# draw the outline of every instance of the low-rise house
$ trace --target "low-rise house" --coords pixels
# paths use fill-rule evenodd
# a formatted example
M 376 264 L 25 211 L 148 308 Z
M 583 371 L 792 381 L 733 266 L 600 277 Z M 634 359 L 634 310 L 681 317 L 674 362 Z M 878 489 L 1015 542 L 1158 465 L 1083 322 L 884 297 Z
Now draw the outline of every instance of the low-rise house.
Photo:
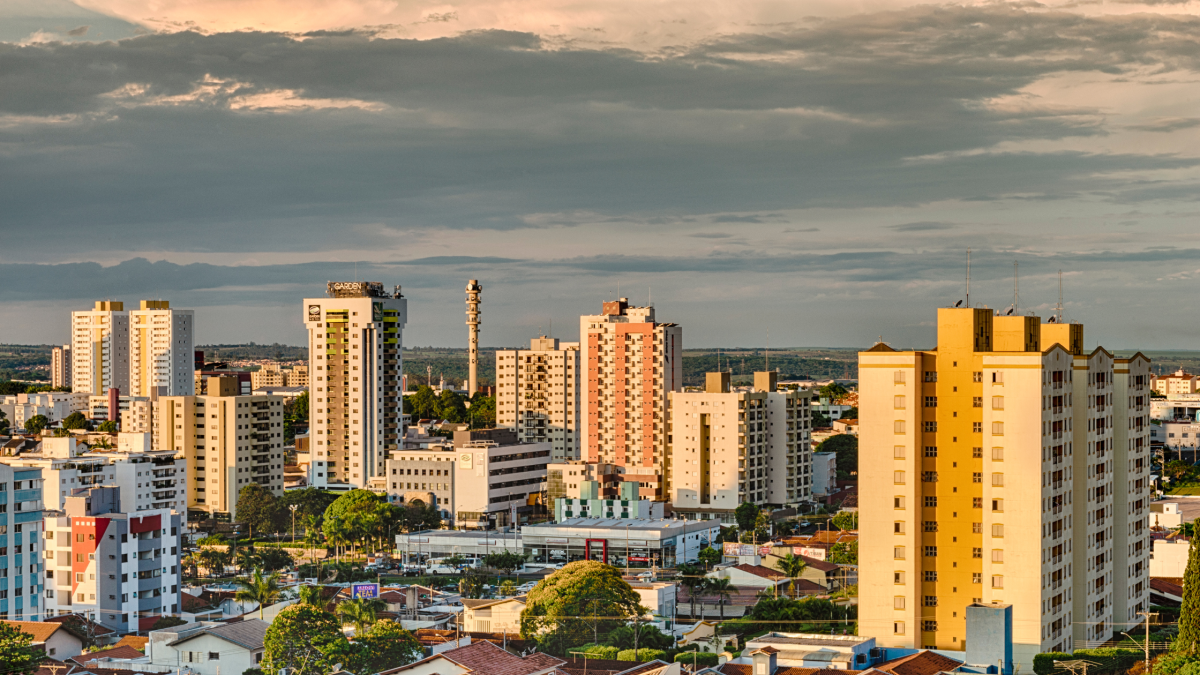
M 565 664 L 564 660 L 539 652 L 522 657 L 510 653 L 487 641 L 478 641 L 466 646 L 436 654 L 411 664 L 382 672 L 378 675 L 466 675 L 472 673 L 483 675 L 552 675 L 558 667 Z
M 142 659 L 146 655 L 141 651 L 129 645 L 113 646 L 109 649 L 85 653 L 75 656 L 70 661 L 86 668 L 99 667 L 109 667 L 107 661 L 114 659 Z
M 171 668 L 186 667 L 198 675 L 242 674 L 247 669 L 258 668 L 263 656 L 265 633 L 269 624 L 256 618 L 230 623 L 198 622 L 150 632 L 148 647 L 149 664 L 164 665 Z
M 1191 543 L 1190 538 L 1175 531 L 1167 535 L 1152 534 L 1152 548 L 1149 563 L 1149 577 L 1154 578 L 1182 578 L 1187 564 L 1189 547 Z
M 761 658 L 769 661 L 771 665 L 838 670 L 860 670 L 869 667 L 871 650 L 875 648 L 875 638 L 849 636 L 772 632 L 748 641 L 745 646 L 744 654 L 753 655 L 756 650 L 762 650 L 770 656 Z
M 636 582 L 629 582 L 634 591 L 638 593 L 641 605 L 649 610 L 648 615 L 654 617 L 670 618 L 674 616 L 677 599 L 677 584 L 670 582 Z
M 799 554 L 798 557 L 805 562 L 806 566 L 800 578 L 814 583 L 825 589 L 834 590 L 845 585 L 844 579 L 845 575 L 837 564 Z M 780 570 L 780 562 L 785 555 L 793 552 L 791 547 L 777 547 L 772 547 L 772 554 L 763 557 L 762 561 L 764 566 L 777 570 Z
M 526 605 L 526 595 L 507 598 L 493 599 L 463 599 L 464 612 L 463 617 L 463 625 L 468 631 L 491 632 L 503 632 L 520 633 L 520 616 Z
M 760 565 L 744 563 L 736 565 L 715 569 L 707 574 L 708 577 L 729 579 L 735 587 L 763 589 L 779 588 L 780 592 L 786 589 L 790 581 L 782 572 Z
M 83 640 L 58 622 L 42 622 L 12 621 L 4 620 L 3 622 L 33 637 L 32 646 L 42 649 L 47 656 L 57 660 L 64 661 L 83 653 Z

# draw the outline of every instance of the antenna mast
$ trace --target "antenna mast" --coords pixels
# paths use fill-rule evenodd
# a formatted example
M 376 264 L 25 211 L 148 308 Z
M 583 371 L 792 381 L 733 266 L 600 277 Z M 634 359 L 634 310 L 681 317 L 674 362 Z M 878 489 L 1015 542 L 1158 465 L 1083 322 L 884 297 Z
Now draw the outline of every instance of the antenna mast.
M 966 297 L 965 306 L 969 308 L 970 306 L 969 298 L 970 288 L 970 256 L 971 250 L 969 246 L 967 250 L 966 273 Z

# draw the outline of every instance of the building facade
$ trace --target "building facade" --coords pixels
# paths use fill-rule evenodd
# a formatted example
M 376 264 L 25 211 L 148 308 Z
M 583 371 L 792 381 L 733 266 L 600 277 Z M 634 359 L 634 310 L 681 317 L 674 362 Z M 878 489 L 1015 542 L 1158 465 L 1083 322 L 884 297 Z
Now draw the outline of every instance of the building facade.
M 43 514 L 41 470 L 34 468 L 0 465 L 0 529 L 4 530 L 0 537 L 0 589 L 5 592 L 0 597 L 0 619 L 30 621 L 40 621 L 44 616 L 44 604 L 41 599 L 43 587 L 43 556 L 41 551 Z
M 586 424 L 582 434 L 581 458 L 594 463 L 610 463 L 623 467 L 627 475 L 641 484 L 644 496 L 659 500 L 668 498 L 670 462 L 667 450 L 667 393 L 682 390 L 682 329 L 679 325 L 656 322 L 654 307 L 632 307 L 624 297 L 616 301 L 603 303 L 602 314 L 581 317 L 580 338 L 586 372 L 581 411 Z
M 112 487 L 95 487 L 67 497 L 65 509 L 46 516 L 46 588 L 45 597 L 47 616 L 77 613 L 83 614 L 93 621 L 122 633 L 139 630 L 139 619 L 179 613 L 180 553 L 182 546 L 182 516 L 165 509 L 131 514 L 122 512 L 119 489 Z
M 366 487 L 373 478 L 385 478 L 387 453 L 397 450 L 404 434 L 402 376 L 402 335 L 407 315 L 407 302 L 397 286 L 394 293 L 388 295 L 381 284 L 373 282 L 329 282 L 326 298 L 304 299 L 305 324 L 309 334 L 310 373 L 310 432 L 313 443 L 313 486 L 340 491 Z
M 129 385 L 129 314 L 120 301 L 97 301 L 93 310 L 72 311 L 71 371 L 73 392 L 103 395 L 112 387 L 127 393 Z
M 289 369 L 285 369 L 277 364 L 266 364 L 256 371 L 250 372 L 252 389 L 288 387 L 308 387 L 308 365 L 296 365 Z
M 885 646 L 963 649 L 966 607 L 974 603 L 1012 604 L 1014 659 L 1027 664 L 1037 652 L 1072 650 L 1076 641 L 1104 639 L 1137 622 L 1136 612 L 1147 605 L 1148 430 L 1149 361 L 1139 354 L 1129 359 L 1115 359 L 1101 348 L 1084 354 L 1082 325 L 1028 316 L 999 316 L 991 309 L 940 308 L 936 350 L 899 352 L 881 343 L 860 355 L 860 630 Z
M 671 468 L 671 499 L 673 510 L 684 517 L 731 519 L 733 511 L 741 503 L 782 506 L 791 506 L 810 500 L 812 495 L 811 392 L 803 390 L 776 392 L 775 372 L 756 372 L 753 391 L 730 391 L 729 373 L 708 373 L 705 392 L 671 392 L 670 444 Z
M 71 369 L 72 365 L 71 358 L 71 345 L 64 345 L 62 346 L 53 348 L 52 352 L 51 375 L 51 384 L 53 388 L 64 387 L 72 387 Z
M 497 425 L 515 430 L 523 443 L 550 443 L 553 447 L 552 455 L 556 461 L 578 459 L 581 440 L 580 355 L 579 344 L 564 342 L 543 336 L 532 340 L 529 350 L 498 350 L 496 357 L 496 415 Z
M 1180 395 L 1186 395 L 1200 393 L 1200 377 L 1180 369 L 1169 375 L 1154 376 L 1152 384 L 1154 391 L 1165 396 Z
M 655 520 L 572 518 L 555 524 L 540 524 L 523 527 L 521 533 L 521 544 L 529 562 L 549 564 L 566 563 L 581 560 L 595 560 L 622 567 L 674 567 L 679 564 L 696 561 L 700 551 L 715 542 L 721 527 L 716 521 Z
M 172 396 L 194 395 L 194 311 L 171 309 L 167 300 L 142 300 L 139 309 L 129 311 L 129 390 L 121 392 L 137 397 L 149 397 L 154 390 Z
M 235 378 L 210 378 L 206 384 L 209 395 L 160 398 L 158 406 L 159 426 L 158 450 L 182 454 L 186 459 L 190 485 L 187 491 L 187 508 L 193 512 L 204 512 L 220 518 L 235 517 L 238 494 L 247 484 L 256 483 L 280 496 L 284 493 L 283 402 L 279 397 L 238 395 L 239 384 Z

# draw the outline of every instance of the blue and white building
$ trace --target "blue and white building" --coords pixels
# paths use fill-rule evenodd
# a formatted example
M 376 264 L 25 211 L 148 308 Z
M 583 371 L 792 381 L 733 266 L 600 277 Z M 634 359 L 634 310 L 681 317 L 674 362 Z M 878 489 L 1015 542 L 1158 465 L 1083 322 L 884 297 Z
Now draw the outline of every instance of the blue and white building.
M 41 470 L 0 465 L 0 619 L 28 621 L 42 620 L 43 563 L 41 551 L 43 507 Z

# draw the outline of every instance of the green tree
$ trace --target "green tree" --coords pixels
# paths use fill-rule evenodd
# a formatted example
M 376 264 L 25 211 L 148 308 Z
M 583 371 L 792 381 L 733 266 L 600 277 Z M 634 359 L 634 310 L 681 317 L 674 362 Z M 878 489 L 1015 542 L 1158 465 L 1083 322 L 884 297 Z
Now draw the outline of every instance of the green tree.
M 264 547 L 258 552 L 259 562 L 264 569 L 268 571 L 276 571 L 292 567 L 295 563 L 294 559 L 288 552 L 281 548 L 271 547 Z
M 276 532 L 279 507 L 278 500 L 272 492 L 257 483 L 251 483 L 242 487 L 239 492 L 236 508 L 236 519 L 250 528 L 252 532 L 262 534 Z
M 1183 579 L 1183 595 L 1178 627 L 1178 644 L 1192 646 L 1200 641 L 1200 537 L 1193 537 L 1189 549 L 1188 558 Z M 1198 518 L 1193 524 L 1193 528 L 1200 520 Z
M 496 412 L 496 402 L 494 396 L 487 396 L 481 393 L 476 393 L 471 400 L 471 404 L 467 412 L 471 429 L 484 428 L 490 428 L 495 426 Z
M 723 559 L 723 554 L 721 550 L 713 547 L 706 547 L 699 552 L 698 557 L 699 562 L 705 565 L 706 569 L 720 563 Z
M 157 619 L 152 626 L 150 630 L 161 630 L 175 626 L 184 625 L 188 622 L 178 617 L 170 616 L 162 616 Z
M 505 579 L 499 586 L 499 594 L 503 597 L 510 597 L 516 595 L 516 589 L 517 587 L 515 581 L 511 579 Z
M 487 580 L 485 576 L 479 571 L 472 568 L 468 568 L 460 571 L 462 575 L 459 581 L 459 592 L 462 597 L 472 599 L 482 598 L 485 590 L 484 587 Z
M 839 478 L 846 478 L 857 473 L 858 445 L 858 437 L 846 434 L 839 434 L 828 438 L 816 447 L 815 452 L 824 453 L 834 452 L 836 456 L 836 469 Z
M 87 430 L 91 429 L 91 423 L 81 412 L 75 411 L 62 420 L 60 426 L 64 429 L 73 430 L 78 429 Z
M 296 505 L 297 509 L 295 513 L 297 528 L 307 528 L 306 519 L 310 517 L 316 517 L 319 521 L 324 515 L 329 506 L 339 497 L 337 493 L 312 487 L 303 489 L 286 491 L 280 502 L 280 512 L 287 516 L 288 521 L 287 525 L 290 532 L 291 524 L 290 520 L 291 516 L 290 506 Z
M 104 433 L 118 433 L 119 427 L 118 422 L 114 420 L 107 420 L 96 426 L 96 431 Z
M 261 569 L 255 569 L 249 578 L 245 579 L 239 578 L 234 582 L 238 588 L 235 594 L 235 599 L 240 602 L 257 602 L 261 621 L 264 617 L 263 612 L 266 606 L 275 603 L 281 595 L 281 589 L 279 585 L 279 576 L 276 572 L 265 576 Z
M 467 413 L 463 397 L 455 392 L 448 389 L 441 392 L 437 402 L 437 418 L 451 422 L 462 422 L 467 420 Z
M 385 619 L 375 622 L 364 634 L 356 633 L 355 639 L 356 657 L 353 661 L 353 671 L 362 675 L 379 672 L 406 665 L 423 657 L 423 649 L 415 637 L 397 622 Z
M 434 504 L 426 505 L 422 500 L 416 499 L 402 507 L 402 526 L 405 531 L 412 532 L 433 529 L 441 529 L 443 523 L 440 512 Z
M 4 434 L 6 435 L 10 433 L 10 423 L 8 419 L 6 414 L 2 411 L 0 411 L 0 434 Z
M 261 665 L 264 672 L 274 675 L 280 672 L 280 668 L 287 668 L 290 675 L 328 675 L 336 663 L 345 663 L 337 659 L 344 656 L 347 641 L 336 618 L 322 609 L 299 603 L 284 608 L 270 624 L 264 638 L 264 657 Z
M 845 565 L 858 565 L 858 541 L 853 541 L 848 544 L 844 543 L 836 543 L 830 549 L 830 553 L 829 562 Z
M 663 633 L 652 625 L 645 623 L 622 625 L 612 630 L 605 639 L 606 644 L 623 650 L 636 648 L 640 650 L 648 648 L 653 649 L 667 649 L 674 646 L 675 640 L 669 635 Z
M 744 533 L 753 531 L 760 511 L 759 507 L 752 503 L 744 502 L 735 507 L 734 515 L 740 531 Z
M 301 420 L 307 420 L 309 416 L 309 395 L 308 391 L 304 391 L 292 400 L 288 406 L 294 419 Z
M 850 511 L 840 511 L 831 519 L 831 524 L 841 530 L 858 530 L 858 513 Z
M 230 563 L 230 552 L 214 548 L 202 548 L 197 554 L 200 564 L 211 574 L 223 572 L 225 567 Z
M 728 603 L 732 595 L 737 589 L 728 578 L 715 578 L 709 580 L 705 590 L 708 594 L 716 596 L 719 610 L 720 619 L 723 623 L 723 606 Z
M 514 570 L 522 567 L 525 561 L 525 557 L 522 553 L 505 550 L 489 553 L 483 557 L 483 562 L 486 566 L 500 571 L 506 574 L 512 574 Z
M 356 489 L 343 494 L 330 504 L 325 511 L 323 528 L 326 536 L 331 542 L 347 543 L 362 536 L 357 528 L 364 526 L 366 519 L 363 513 L 376 513 L 376 507 L 384 503 L 379 496 L 368 490 Z
M 10 624 L 0 622 L 0 664 L 4 664 L 4 675 L 31 675 L 39 669 L 43 656 L 42 650 L 32 647 L 33 636 Z
M 356 635 L 364 635 L 369 627 L 376 622 L 378 612 L 386 608 L 385 603 L 377 599 L 360 598 L 339 603 L 335 609 L 337 617 L 341 620 L 343 625 L 353 625 Z
M 299 603 L 309 605 L 321 609 L 325 609 L 326 603 L 322 597 L 322 587 L 318 585 L 304 585 L 299 588 L 297 595 Z
M 50 420 L 45 415 L 37 414 L 26 420 L 24 428 L 27 433 L 36 435 L 41 434 L 44 429 L 50 424 Z
M 842 385 L 832 381 L 831 383 L 823 386 L 819 389 L 819 395 L 821 399 L 827 399 L 832 403 L 836 403 L 851 392 Z
M 640 605 L 640 597 L 622 577 L 618 569 L 597 561 L 576 561 L 544 579 L 528 594 L 526 607 L 521 613 L 521 634 L 526 639 L 537 639 L 548 650 L 563 654 L 567 647 L 589 641 L 596 642 L 598 634 L 606 634 L 634 617 L 643 615 L 647 610 Z
M 778 568 L 790 581 L 790 588 L 792 592 L 792 596 L 796 598 L 797 590 L 797 580 L 801 578 L 807 567 L 807 563 L 802 558 L 789 552 L 778 561 Z
M 678 567 L 680 585 L 687 589 L 691 606 L 691 617 L 696 619 L 696 601 L 704 592 L 707 587 L 709 580 L 705 575 L 705 570 L 690 564 L 681 564 Z
M 438 401 L 432 389 L 426 385 L 420 385 L 412 396 L 404 397 L 405 411 L 409 413 L 414 422 L 421 419 L 431 419 L 437 417 Z

